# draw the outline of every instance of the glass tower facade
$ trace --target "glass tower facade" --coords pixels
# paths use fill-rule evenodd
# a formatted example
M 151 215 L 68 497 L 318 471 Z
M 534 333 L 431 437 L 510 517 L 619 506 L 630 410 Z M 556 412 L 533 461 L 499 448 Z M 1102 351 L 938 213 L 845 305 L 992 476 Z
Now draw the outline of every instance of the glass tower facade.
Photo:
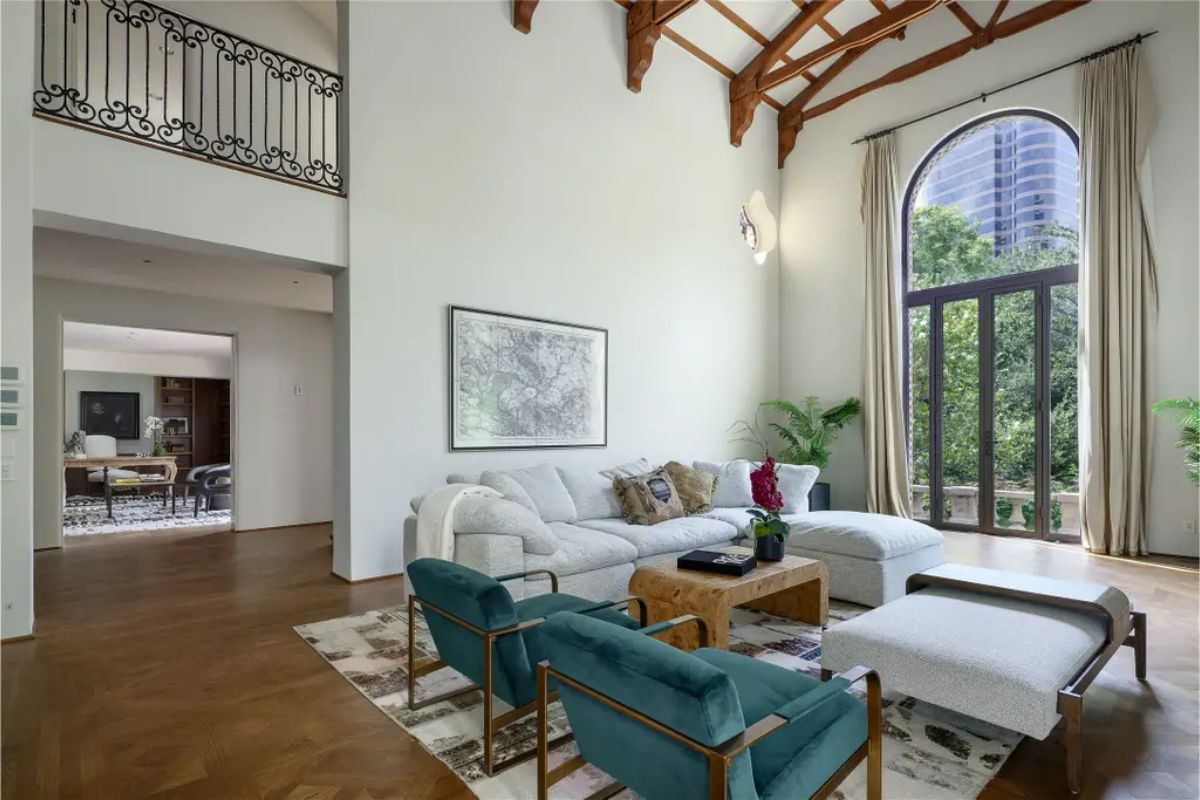
M 1033 240 L 1048 250 L 1055 246 L 1055 237 L 1046 235 L 1046 226 L 1056 223 L 1076 231 L 1078 224 L 1078 151 L 1069 136 L 1059 125 L 1033 115 L 1003 117 L 966 131 L 958 141 L 946 144 L 918 178 L 920 187 L 915 206 L 953 205 L 979 226 L 978 233 L 993 238 L 996 255 L 1010 251 L 1017 244 Z

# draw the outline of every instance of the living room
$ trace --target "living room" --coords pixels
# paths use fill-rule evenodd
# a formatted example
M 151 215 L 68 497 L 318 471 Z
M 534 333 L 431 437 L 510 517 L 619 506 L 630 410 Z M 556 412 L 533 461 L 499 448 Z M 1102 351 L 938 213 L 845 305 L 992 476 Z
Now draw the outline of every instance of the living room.
M 538 797 L 673 796 L 646 774 L 659 770 L 687 797 L 1197 797 L 1198 494 L 1178 441 L 1195 428 L 1169 406 L 1198 396 L 1197 2 L 165 3 L 153 7 L 295 57 L 329 76 L 334 152 L 310 176 L 285 174 L 270 160 L 199 151 L 187 144 L 97 135 L 38 96 L 38 13 L 32 4 L 4 3 L 4 388 L 19 389 L 21 425 L 4 431 L 4 789 L 16 796 Z M 99 296 L 119 322 L 115 288 L 34 275 L 33 229 L 321 273 L 333 287 L 325 386 L 303 381 L 307 393 L 328 391 L 327 434 L 312 435 L 300 417 L 238 414 L 237 436 L 260 419 L 270 430 L 249 446 L 238 440 L 237 531 L 116 543 L 76 554 L 34 550 L 63 457 L 34 438 L 43 418 L 64 424 L 64 409 L 44 411 L 37 377 L 58 315 L 74 316 Z M 455 659 L 439 607 L 488 640 L 495 630 L 439 600 L 438 587 L 480 573 L 516 612 L 545 619 L 542 657 L 518 673 L 497 646 L 506 681 L 493 693 L 481 671 Z M 608 658 L 615 673 L 574 667 L 584 642 L 696 673 L 728 673 L 717 695 L 742 704 L 709 738 L 667 713 L 619 693 L 620 659 Z M 1030 176 L 1044 200 L 992 182 L 993 204 L 938 199 L 961 157 L 990 152 L 982 171 L 996 182 Z M 740 557 L 786 534 L 784 561 L 765 550 L 739 583 L 676 568 L 691 551 L 741 548 Z M 190 330 L 268 335 L 266 323 L 228 298 L 184 301 Z M 275 113 L 300 114 L 299 104 L 265 88 L 246 148 L 296 144 Z M 688 615 L 677 631 L 629 631 L 639 600 L 597 630 L 581 609 L 637 594 L 651 624 Z M 283 502 L 264 489 L 257 506 L 271 512 L 244 518 L 248 480 L 279 468 L 303 477 Z M 588 730 L 590 720 L 629 733 L 629 774 Z M 1015 607 L 1029 624 L 1019 648 L 961 655 L 954 642 L 1013 643 Z M 303 352 L 281 369 L 258 362 L 276 391 L 300 383 Z M 737 683 L 769 666 L 786 671 L 770 698 Z M 704 759 L 734 736 L 778 726 L 747 750 Z M 308 458 L 272 458 L 272 441 L 308 442 Z M 562 701 L 541 704 L 537 685 L 543 659 Z M 153 307 L 157 293 L 124 286 L 125 308 Z M 86 770 L 56 753 L 113 753 Z M 929 682 L 916 682 L 900 665 L 916 652 Z M 682 754 L 688 746 L 605 699 L 709 750 Z M 830 708 L 845 716 L 845 741 L 831 735 Z M 1100 147 L 1136 121 L 1137 139 Z M 302 504 L 313 512 L 294 525 L 282 511 Z M 804 763 L 799 736 L 823 753 Z M 1009 146 L 1032 136 L 1050 152 Z M 1026 718 L 1003 717 L 1003 708 L 1030 709 Z

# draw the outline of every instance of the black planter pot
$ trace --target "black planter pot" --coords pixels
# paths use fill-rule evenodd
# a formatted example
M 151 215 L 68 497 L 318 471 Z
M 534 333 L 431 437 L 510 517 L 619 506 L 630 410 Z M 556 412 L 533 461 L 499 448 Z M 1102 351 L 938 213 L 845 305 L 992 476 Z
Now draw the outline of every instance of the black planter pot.
M 829 483 L 823 482 L 818 482 L 813 485 L 809 495 L 809 511 L 826 511 L 831 509 L 831 488 Z
M 756 559 L 760 561 L 781 561 L 785 555 L 784 546 L 784 540 L 778 536 L 769 533 L 768 535 L 756 538 L 754 550 Z

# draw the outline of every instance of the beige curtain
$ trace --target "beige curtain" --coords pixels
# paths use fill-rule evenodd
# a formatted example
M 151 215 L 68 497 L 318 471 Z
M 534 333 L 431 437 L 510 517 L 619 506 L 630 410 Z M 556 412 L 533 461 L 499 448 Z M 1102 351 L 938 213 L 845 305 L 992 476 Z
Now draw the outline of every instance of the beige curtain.
M 898 201 L 899 191 L 894 135 L 890 133 L 869 140 L 863 171 L 861 213 L 864 225 L 865 285 L 863 413 L 867 500 L 868 511 L 906 517 L 911 517 L 905 423 L 902 386 L 900 283 L 897 254 Z
M 1080 366 L 1081 509 L 1084 547 L 1093 552 L 1117 555 L 1141 555 L 1147 552 L 1146 516 L 1149 496 L 1152 434 L 1150 423 L 1152 353 L 1157 310 L 1155 265 L 1142 187 L 1142 164 L 1152 123 L 1148 92 L 1141 85 L 1139 46 L 1131 45 L 1083 64 L 1080 102 L 1081 200 L 1081 231 L 1080 305 L 1081 309 Z

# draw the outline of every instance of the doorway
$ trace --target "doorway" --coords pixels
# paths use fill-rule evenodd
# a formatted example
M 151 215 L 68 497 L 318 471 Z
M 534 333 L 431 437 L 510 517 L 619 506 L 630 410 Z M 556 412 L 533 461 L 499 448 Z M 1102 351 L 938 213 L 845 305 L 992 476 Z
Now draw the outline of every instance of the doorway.
M 102 541 L 106 535 L 130 533 L 150 534 L 181 530 L 215 532 L 234 528 L 233 411 L 234 339 L 224 335 L 66 321 L 62 322 L 63 542 Z
M 1058 120 L 1038 112 L 998 112 L 956 130 L 931 151 L 913 177 L 905 201 L 905 302 L 909 436 L 914 516 L 938 527 L 1076 541 L 1079 537 L 1077 395 L 1078 275 L 1078 154 L 1073 132 Z

